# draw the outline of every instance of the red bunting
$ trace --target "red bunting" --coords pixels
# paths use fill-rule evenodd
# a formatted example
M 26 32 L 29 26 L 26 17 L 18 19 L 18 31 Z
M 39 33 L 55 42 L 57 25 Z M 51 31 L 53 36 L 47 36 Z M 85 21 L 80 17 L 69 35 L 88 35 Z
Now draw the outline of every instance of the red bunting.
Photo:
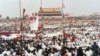
M 0 32 L 0 35 L 5 35 L 14 34 L 16 32 Z

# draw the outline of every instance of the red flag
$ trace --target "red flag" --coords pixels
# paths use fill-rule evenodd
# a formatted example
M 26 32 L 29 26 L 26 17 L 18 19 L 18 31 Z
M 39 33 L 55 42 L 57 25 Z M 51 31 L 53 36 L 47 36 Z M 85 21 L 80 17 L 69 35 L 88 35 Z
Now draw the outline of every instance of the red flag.
M 25 11 L 26 11 L 24 7 L 23 9 L 23 18 L 25 18 Z
M 34 34 L 36 34 L 36 39 L 38 39 L 40 34 L 42 33 L 43 29 L 43 24 L 40 24 L 38 27 L 38 31 Z
M 71 41 L 74 42 L 75 42 L 76 37 L 74 36 L 76 35 L 72 34 L 72 38 Z
M 68 35 L 64 30 L 63 33 L 64 38 L 68 39 L 67 38 L 69 37 L 69 33 Z
M 38 39 L 39 35 L 38 37 L 39 33 L 37 32 L 34 34 L 36 35 L 36 39 Z
M 42 31 L 43 29 L 43 24 L 40 24 L 38 27 L 38 31 Z
M 22 20 L 20 26 L 20 31 L 23 31 L 23 25 Z
M 43 11 L 41 6 L 40 9 L 41 14 Z
M 25 9 L 24 7 L 23 9 L 23 15 L 24 15 L 26 10 Z

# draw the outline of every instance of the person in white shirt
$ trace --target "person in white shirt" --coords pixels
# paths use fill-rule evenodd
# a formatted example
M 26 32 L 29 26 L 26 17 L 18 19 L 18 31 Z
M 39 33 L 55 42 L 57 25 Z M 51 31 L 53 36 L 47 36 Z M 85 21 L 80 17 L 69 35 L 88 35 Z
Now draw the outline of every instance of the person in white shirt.
M 72 56 L 72 55 L 71 51 L 69 51 L 67 52 L 68 56 Z
M 85 51 L 86 56 L 92 56 L 93 53 L 91 49 L 89 48 L 91 47 L 87 47 L 86 52 Z
M 42 54 L 43 50 L 44 49 L 40 49 L 37 54 L 37 56 L 44 56 Z
M 1 54 L 5 55 L 4 54 L 10 55 L 10 51 L 6 51 L 6 50 Z
M 98 43 L 99 49 L 100 47 L 100 41 L 99 39 Z

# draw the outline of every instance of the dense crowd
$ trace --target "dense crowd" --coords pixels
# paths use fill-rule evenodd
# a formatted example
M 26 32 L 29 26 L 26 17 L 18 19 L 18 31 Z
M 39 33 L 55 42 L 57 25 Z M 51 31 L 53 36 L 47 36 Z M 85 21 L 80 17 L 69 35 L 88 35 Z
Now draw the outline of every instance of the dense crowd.
M 96 38 L 90 37 L 89 42 L 87 42 L 88 40 L 84 38 L 79 38 L 81 39 L 76 38 L 76 41 L 72 42 L 69 37 L 68 39 L 67 37 L 67 39 L 62 36 L 57 37 L 55 36 L 51 38 L 48 38 L 50 37 L 36 39 L 30 40 L 4 40 L 0 39 L 0 56 L 100 56 L 100 39 L 98 38 Z M 80 45 L 84 43 L 82 42 L 86 42 L 83 44 L 88 44 L 84 46 Z
M 49 36 L 43 37 L 43 36 L 37 39 L 23 36 L 20 36 L 24 38 L 23 39 L 27 38 L 27 40 L 6 40 L 0 39 L 0 56 L 100 56 L 100 36 L 98 36 L 94 34 L 94 35 L 90 33 L 91 32 L 93 31 L 91 31 L 89 32 L 86 34 L 80 34 L 72 32 L 69 35 L 69 36 L 59 35 L 60 36 L 47 37 Z M 8 27 L 2 28 L 4 27 L 0 27 L 0 31 L 4 31 L 3 30 L 7 31 L 8 29 L 8 28 Z M 49 31 L 48 29 L 46 30 L 50 33 L 55 32 L 53 31 L 57 29 L 55 29 L 51 31 L 51 30 Z M 81 27 L 82 22 L 80 21 L 78 22 L 81 22 L 81 23 L 76 23 L 78 24 L 72 23 L 75 24 L 75 25 L 80 24 L 80 26 L 81 24 L 80 28 L 81 28 Z M 13 30 L 11 26 L 9 29 L 11 29 L 11 30 L 8 31 L 15 30 L 16 30 L 18 29 L 14 29 Z M 73 26 L 73 28 L 72 25 L 70 25 L 73 29 L 74 27 L 74 25 Z M 74 40 L 73 38 L 74 35 Z M 82 31 L 81 33 L 83 33 Z M 45 34 L 47 34 L 46 32 Z

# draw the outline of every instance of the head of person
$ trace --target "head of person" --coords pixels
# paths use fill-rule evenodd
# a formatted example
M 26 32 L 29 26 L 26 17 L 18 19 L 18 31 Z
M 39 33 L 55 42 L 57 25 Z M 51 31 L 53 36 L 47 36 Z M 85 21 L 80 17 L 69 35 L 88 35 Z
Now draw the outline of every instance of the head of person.
M 4 56 L 8 56 L 5 52 Z
M 94 45 L 96 45 L 96 42 L 94 42 Z

